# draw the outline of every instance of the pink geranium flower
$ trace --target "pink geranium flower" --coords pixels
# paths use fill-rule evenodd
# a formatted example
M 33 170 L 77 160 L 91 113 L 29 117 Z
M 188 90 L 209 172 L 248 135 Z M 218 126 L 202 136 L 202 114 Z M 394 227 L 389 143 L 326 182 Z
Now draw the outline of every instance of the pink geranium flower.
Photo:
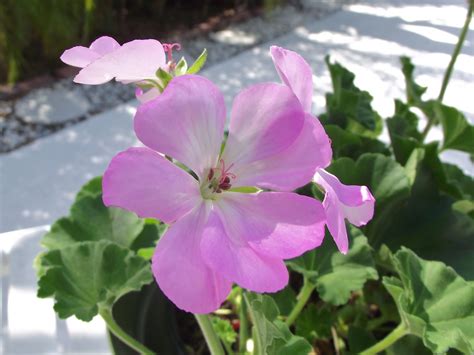
M 114 157 L 103 177 L 103 200 L 106 205 L 124 208 L 144 217 L 156 218 L 171 225 L 159 242 L 152 260 L 152 269 L 156 280 L 162 290 L 179 308 L 196 313 L 207 313 L 216 310 L 226 298 L 233 282 L 244 288 L 257 292 L 274 292 L 284 288 L 288 281 L 288 273 L 283 260 L 296 257 L 320 245 L 324 236 L 325 214 L 321 203 L 315 199 L 290 192 L 310 181 L 318 167 L 327 166 L 327 140 L 323 131 L 309 121 L 298 99 L 288 87 L 274 83 L 255 85 L 243 91 L 235 98 L 231 112 L 228 138 L 222 153 L 221 148 L 224 132 L 226 113 L 223 95 L 214 84 L 201 76 L 185 75 L 174 78 L 159 97 L 139 107 L 134 120 L 135 133 L 146 147 L 128 149 Z M 173 164 L 164 155 L 172 157 L 192 170 L 193 175 Z M 267 190 L 254 193 L 241 193 L 249 186 Z M 325 154 L 307 154 L 321 150 Z
M 345 218 L 352 224 L 358 226 L 362 226 L 368 223 L 372 219 L 374 211 L 375 200 L 370 191 L 366 186 L 350 186 L 342 184 L 336 177 L 322 168 L 327 166 L 322 166 L 314 176 L 314 182 L 324 189 L 325 193 L 323 204 L 326 214 L 328 228 L 339 250 L 343 253 L 347 253 L 349 244 L 345 222 Z M 276 69 L 281 79 L 287 86 L 291 88 L 300 101 L 307 115 L 311 115 L 312 97 L 313 90 L 312 75 L 312 70 L 308 63 L 298 54 L 280 47 L 272 46 L 270 52 Z M 319 122 L 313 115 L 311 120 Z
M 66 64 L 77 67 L 82 68 L 78 74 L 74 77 L 74 82 L 82 84 L 96 85 L 103 84 L 115 78 L 115 80 L 125 84 L 134 83 L 139 84 L 147 80 L 160 81 L 156 76 L 156 72 L 160 67 L 167 72 L 172 61 L 171 51 L 176 47 L 180 48 L 178 44 L 162 44 L 158 41 L 153 39 L 138 40 L 134 40 L 121 45 L 113 38 L 106 36 L 102 36 L 91 43 L 90 47 L 76 46 L 65 51 L 60 58 Z M 136 95 L 141 102 L 145 102 L 157 97 L 160 93 L 159 88 L 152 88 L 145 92 L 141 88 L 137 88 Z M 165 52 L 168 52 L 168 62 L 167 60 Z

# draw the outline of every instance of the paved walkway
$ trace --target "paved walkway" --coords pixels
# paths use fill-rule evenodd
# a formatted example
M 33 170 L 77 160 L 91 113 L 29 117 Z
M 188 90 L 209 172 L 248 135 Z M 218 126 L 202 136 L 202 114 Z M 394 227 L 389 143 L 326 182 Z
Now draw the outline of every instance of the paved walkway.
M 36 227 L 26 231 L 0 235 L 2 291 L 2 313 L 3 335 L 0 346 L 6 354 L 30 353 L 34 342 L 34 354 L 79 351 L 78 342 L 91 346 L 80 351 L 92 353 L 108 352 L 102 324 L 85 325 L 76 320 L 55 321 L 51 300 L 37 300 L 35 278 L 31 268 L 32 259 L 39 249 L 37 242 L 46 227 L 37 227 L 49 224 L 59 217 L 68 213 L 68 208 L 79 187 L 93 176 L 102 174 L 111 158 L 119 151 L 138 143 L 132 131 L 132 119 L 137 102 L 132 101 L 6 155 L 0 156 L 0 232 Z M 234 95 L 244 87 L 256 82 L 277 80 L 268 51 L 269 44 L 276 44 L 298 51 L 313 65 L 316 92 L 314 96 L 315 110 L 320 113 L 324 106 L 324 93 L 330 89 L 329 75 L 324 64 L 324 57 L 327 53 L 356 73 L 357 84 L 375 96 L 374 106 L 385 117 L 393 112 L 393 99 L 404 97 L 404 83 L 398 61 L 400 55 L 410 55 L 417 67 L 417 77 L 421 83 L 430 87 L 426 95 L 433 97 L 437 95 L 443 74 L 465 15 L 466 0 L 372 0 L 360 2 L 319 21 L 310 21 L 273 41 L 247 51 L 201 72 L 212 80 L 224 91 L 229 108 Z M 468 94 L 474 92 L 474 35 L 471 29 L 462 54 L 459 58 L 445 101 L 465 112 L 470 119 L 474 119 L 474 106 Z M 448 151 L 443 158 L 459 163 L 467 173 L 474 175 L 474 168 L 465 155 Z M 440 130 L 433 130 L 430 139 L 440 138 Z

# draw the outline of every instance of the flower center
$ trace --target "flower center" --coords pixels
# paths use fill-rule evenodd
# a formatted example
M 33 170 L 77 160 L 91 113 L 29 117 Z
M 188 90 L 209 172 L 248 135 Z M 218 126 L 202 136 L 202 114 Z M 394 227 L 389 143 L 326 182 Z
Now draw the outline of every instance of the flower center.
M 219 161 L 219 166 L 214 168 L 209 169 L 207 177 L 201 186 L 201 193 L 203 198 L 215 200 L 224 191 L 229 190 L 232 186 L 232 182 L 237 176 L 229 171 L 232 168 L 233 164 L 228 167 L 225 166 L 225 162 L 221 158 Z

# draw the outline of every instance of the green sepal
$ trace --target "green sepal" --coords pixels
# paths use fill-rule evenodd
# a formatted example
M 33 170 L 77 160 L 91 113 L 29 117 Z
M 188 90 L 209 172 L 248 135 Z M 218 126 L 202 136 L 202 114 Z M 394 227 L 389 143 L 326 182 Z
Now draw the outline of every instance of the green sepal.
M 186 59 L 183 56 L 178 62 L 174 70 L 176 76 L 178 76 L 183 75 L 187 73 L 188 67 Z
M 201 70 L 205 63 L 206 62 L 208 53 L 207 54 L 207 49 L 204 49 L 202 53 L 200 55 L 187 71 L 187 74 L 195 74 L 199 72 Z

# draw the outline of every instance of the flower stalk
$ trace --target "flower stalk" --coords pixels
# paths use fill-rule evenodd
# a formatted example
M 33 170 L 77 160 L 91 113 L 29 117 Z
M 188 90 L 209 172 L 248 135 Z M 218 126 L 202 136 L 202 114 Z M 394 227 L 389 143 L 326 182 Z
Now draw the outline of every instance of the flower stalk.
M 386 349 L 408 333 L 408 331 L 403 323 L 399 324 L 394 330 L 383 339 L 371 347 L 360 353 L 360 355 L 374 355 L 379 353 Z
M 211 322 L 207 314 L 194 314 L 195 317 L 198 323 L 206 341 L 209 350 L 212 355 L 225 355 L 225 353 L 221 343 L 217 335 L 214 330 Z
M 297 297 L 297 302 L 295 306 L 287 318 L 285 323 L 289 326 L 291 326 L 297 318 L 301 312 L 308 301 L 312 293 L 316 286 L 315 284 L 310 281 L 305 277 L 303 286 L 299 293 Z
M 108 330 L 118 338 L 125 344 L 140 354 L 156 354 L 152 351 L 132 337 L 121 328 L 116 322 L 113 317 L 112 313 L 110 309 L 103 308 L 99 311 L 101 316 L 104 320 L 107 326 Z
M 443 101 L 446 90 L 451 77 L 454 66 L 458 56 L 460 53 L 464 43 L 469 27 L 470 22 L 471 22 L 474 5 L 474 1 L 469 1 L 469 5 L 464 24 L 453 52 L 449 63 L 444 75 L 440 91 L 437 100 L 440 104 Z M 422 141 L 424 141 L 430 130 L 435 123 L 435 119 L 432 117 L 428 117 L 428 122 L 425 128 L 422 133 Z

